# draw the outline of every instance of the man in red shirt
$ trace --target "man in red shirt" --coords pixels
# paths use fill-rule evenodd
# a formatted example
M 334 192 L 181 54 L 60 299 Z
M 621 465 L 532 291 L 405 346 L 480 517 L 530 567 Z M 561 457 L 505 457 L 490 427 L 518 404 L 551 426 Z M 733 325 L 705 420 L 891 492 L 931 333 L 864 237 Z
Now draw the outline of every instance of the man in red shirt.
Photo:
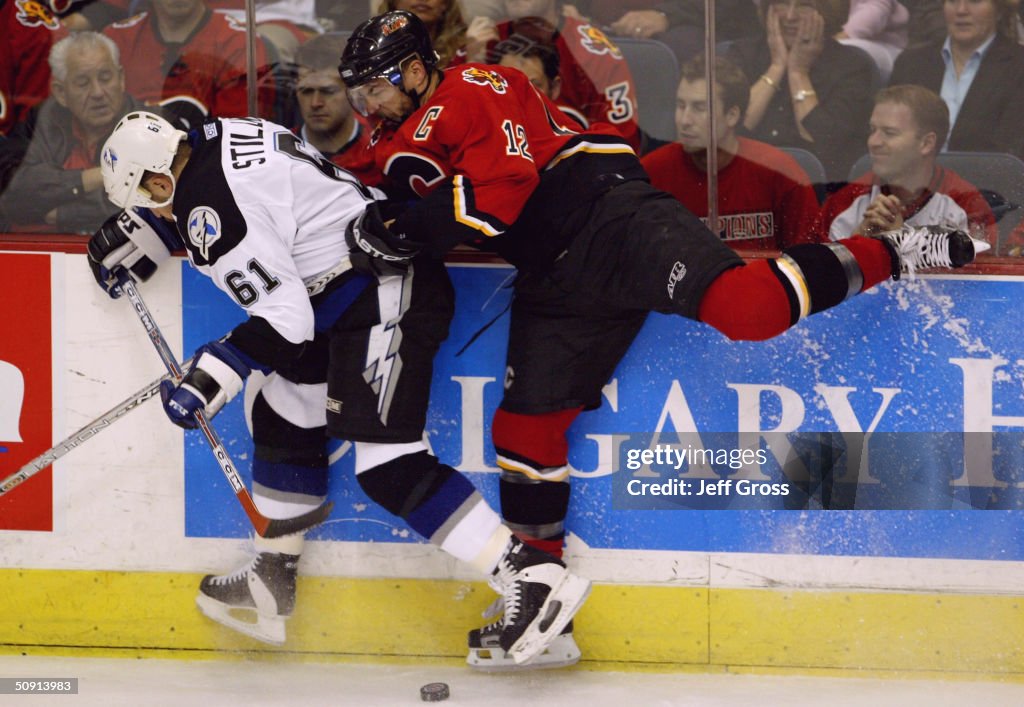
M 213 12 L 203 0 L 150 0 L 150 10 L 109 26 L 103 32 L 118 44 L 126 72 L 126 90 L 147 104 L 159 104 L 195 128 L 206 117 L 243 117 L 248 115 L 246 73 L 246 37 L 243 25 L 220 13 Z M 259 71 L 258 113 L 269 116 L 274 106 L 275 91 L 263 40 L 256 39 L 256 62 Z
M 557 47 L 560 61 L 561 101 L 579 110 L 590 123 L 603 122 L 612 124 L 636 151 L 640 148 L 641 138 L 638 122 L 635 85 L 629 68 L 620 50 L 599 28 L 572 14 L 566 14 L 559 0 L 504 0 L 509 20 L 496 25 L 484 20 L 473 23 L 467 32 L 467 56 L 469 60 L 497 63 L 497 58 L 488 54 L 498 42 L 517 34 L 540 43 L 552 43 Z
M 800 243 L 816 242 L 811 229 L 818 207 L 817 199 L 806 174 L 793 158 L 774 146 L 737 135 L 749 97 L 749 83 L 739 68 L 725 58 L 716 59 L 716 95 L 715 116 L 718 170 L 718 226 L 714 229 L 728 246 L 739 249 L 780 249 Z M 662 147 L 644 156 L 641 161 L 651 178 L 652 185 L 670 193 L 707 224 L 708 210 L 707 150 L 709 142 L 709 121 L 704 58 L 699 56 L 684 65 L 677 95 L 676 122 L 679 141 Z

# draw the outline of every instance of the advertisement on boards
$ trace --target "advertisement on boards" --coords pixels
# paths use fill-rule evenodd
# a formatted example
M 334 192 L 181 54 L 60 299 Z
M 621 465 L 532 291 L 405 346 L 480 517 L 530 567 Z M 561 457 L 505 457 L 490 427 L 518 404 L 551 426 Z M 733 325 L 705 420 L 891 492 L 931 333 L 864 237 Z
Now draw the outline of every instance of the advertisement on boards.
M 2 308 L 0 312 L 0 471 L 0 477 L 6 477 L 52 446 L 53 367 L 52 362 L 51 263 L 50 254 L 0 253 L 0 279 L 3 283 Z M 45 470 L 0 498 L 0 530 L 51 531 L 53 526 L 52 479 L 51 470 Z
M 678 317 L 652 315 L 605 390 L 602 408 L 582 415 L 570 431 L 573 494 L 567 527 L 586 545 L 598 548 L 1024 560 L 1024 521 L 1015 510 L 1024 508 L 1024 344 L 1018 333 L 1024 321 L 1016 304 L 1024 300 L 1024 281 L 1010 278 L 943 277 L 886 283 L 767 342 L 731 342 L 710 327 Z M 466 473 L 497 508 L 497 468 L 489 439 L 491 418 L 501 398 L 508 315 L 501 316 L 460 355 L 455 354 L 508 304 L 510 268 L 497 266 L 450 266 L 458 298 L 455 322 L 436 362 L 426 437 L 440 459 Z M 330 495 L 335 504 L 332 518 L 313 537 L 348 541 L 419 542 L 403 522 L 372 504 L 354 480 L 351 445 L 334 440 Z M 185 435 L 186 534 L 201 537 L 244 537 L 250 530 L 199 433 Z M 183 265 L 185 355 L 240 322 L 244 313 L 202 276 Z M 232 402 L 214 421 L 243 473 L 251 463 L 251 443 L 239 401 Z

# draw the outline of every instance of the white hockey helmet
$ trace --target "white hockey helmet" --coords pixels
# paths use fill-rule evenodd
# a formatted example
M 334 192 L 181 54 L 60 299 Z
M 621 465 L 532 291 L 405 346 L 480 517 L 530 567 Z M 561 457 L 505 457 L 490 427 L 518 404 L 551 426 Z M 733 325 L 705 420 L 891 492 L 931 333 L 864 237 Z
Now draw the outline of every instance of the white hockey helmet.
M 110 201 L 121 208 L 140 207 L 161 207 L 171 202 L 170 198 L 162 202 L 155 201 L 150 193 L 140 185 L 146 171 L 167 175 L 174 182 L 171 166 L 180 142 L 188 137 L 186 133 L 176 129 L 164 118 L 146 111 L 134 111 L 122 117 L 103 146 L 101 154 L 101 172 L 105 189 Z

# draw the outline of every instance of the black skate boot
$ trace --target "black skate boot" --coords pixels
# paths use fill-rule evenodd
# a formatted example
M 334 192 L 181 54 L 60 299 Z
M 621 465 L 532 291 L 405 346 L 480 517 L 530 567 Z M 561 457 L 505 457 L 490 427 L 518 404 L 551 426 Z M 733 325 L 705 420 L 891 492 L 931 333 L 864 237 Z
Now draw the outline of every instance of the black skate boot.
M 232 629 L 267 643 L 282 645 L 286 638 L 285 621 L 292 614 L 295 603 L 297 567 L 299 556 L 279 553 L 260 552 L 249 563 L 228 575 L 206 575 L 202 580 L 196 602 L 202 612 L 208 617 Z M 237 613 L 251 620 L 246 621 Z
M 561 561 L 527 545 L 517 538 L 512 537 L 488 584 L 501 595 L 504 608 L 497 645 L 517 665 L 524 665 L 542 654 L 557 639 L 584 602 L 590 591 L 590 581 L 572 574 Z M 480 641 L 486 638 L 482 633 Z
M 550 669 L 570 666 L 575 664 L 581 659 L 581 653 L 573 637 L 573 621 L 569 621 L 559 634 L 544 651 L 524 665 L 517 665 L 501 647 L 499 640 L 503 626 L 501 615 L 504 609 L 504 597 L 499 597 L 483 614 L 485 619 L 497 619 L 481 628 L 473 629 L 468 633 L 468 647 L 467 664 L 474 669 L 485 672 L 493 672 L 538 669 Z
M 986 242 L 973 239 L 963 231 L 937 226 L 913 227 L 908 227 L 879 236 L 888 243 L 895 252 L 899 261 L 899 271 L 894 265 L 893 279 L 898 279 L 900 270 L 908 273 L 913 278 L 918 269 L 939 268 L 959 268 L 972 262 L 977 254 L 989 250 L 990 245 Z

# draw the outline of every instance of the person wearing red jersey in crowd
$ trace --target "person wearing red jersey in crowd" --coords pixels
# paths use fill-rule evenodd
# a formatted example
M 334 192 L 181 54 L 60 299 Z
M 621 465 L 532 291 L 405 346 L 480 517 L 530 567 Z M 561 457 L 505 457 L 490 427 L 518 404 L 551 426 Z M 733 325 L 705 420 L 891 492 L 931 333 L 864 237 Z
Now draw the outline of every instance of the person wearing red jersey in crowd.
M 871 160 L 872 169 L 826 199 L 814 230 L 822 237 L 838 240 L 855 233 L 873 235 L 902 228 L 905 224 L 913 226 L 941 225 L 966 231 L 995 245 L 997 233 L 994 216 L 988 204 L 977 188 L 952 171 L 937 164 L 937 156 L 949 127 L 949 110 L 939 95 L 921 86 L 904 84 L 887 88 L 877 92 L 870 121 L 867 147 Z
M 104 31 L 120 47 L 128 92 L 150 105 L 159 104 L 192 126 L 197 126 L 206 116 L 239 117 L 248 115 L 246 75 L 246 35 L 242 24 L 209 8 L 204 0 L 151 0 L 149 10 L 107 27 Z M 259 81 L 258 110 L 261 115 L 269 115 L 273 109 L 275 94 L 273 81 L 263 75 Z M 256 40 L 256 64 L 264 75 L 269 67 L 263 40 Z
M 620 50 L 600 29 L 570 12 L 557 0 L 505 0 L 505 7 L 509 20 L 496 25 L 487 18 L 477 18 L 467 32 L 467 57 L 470 61 L 494 63 L 494 57 L 487 55 L 496 43 L 517 34 L 541 43 L 552 43 L 557 47 L 560 61 L 561 101 L 576 108 L 591 122 L 611 123 L 636 151 L 641 148 L 641 134 L 638 123 L 635 85 L 629 68 Z
M 362 183 L 374 186 L 380 182 L 380 173 L 377 169 L 369 143 L 369 130 L 356 118 L 348 101 L 346 88 L 337 71 L 337 60 L 344 47 L 344 40 L 338 36 L 321 35 L 298 47 L 296 58 L 297 64 L 296 99 L 302 121 L 300 136 L 334 163 L 357 176 Z
M 494 65 L 467 64 L 439 71 L 426 28 L 413 14 L 395 11 L 360 24 L 349 39 L 339 67 L 355 109 L 380 121 L 374 149 L 390 190 L 418 198 L 390 224 L 391 237 L 360 248 L 394 264 L 416 251 L 440 257 L 462 242 L 497 253 L 519 269 L 512 302 L 504 396 L 491 426 L 500 474 L 501 511 L 507 525 L 525 542 L 554 557 L 561 556 L 570 494 L 567 431 L 580 412 L 600 406 L 602 389 L 652 310 L 703 321 L 733 339 L 760 340 L 779 335 L 805 316 L 836 306 L 846 299 L 905 270 L 965 264 L 988 245 L 975 243 L 963 232 L 908 230 L 875 238 L 857 236 L 837 243 L 806 243 L 787 248 L 779 258 L 744 262 L 673 197 L 652 187 L 634 151 L 609 125 L 596 124 L 580 132 L 518 71 Z M 470 633 L 470 664 L 485 667 L 513 667 L 504 655 L 504 632 L 518 621 L 524 601 L 536 606 L 549 591 L 540 579 L 495 622 Z M 570 622 L 558 636 L 549 635 L 549 650 L 526 665 L 565 665 L 579 660 Z M 502 593 L 502 577 L 494 576 L 492 586 Z
M 3 40 L 0 50 L 0 135 L 7 135 L 14 124 L 25 119 L 29 110 L 49 96 L 50 69 L 46 61 L 52 44 L 63 36 L 59 22 L 47 5 L 36 0 L 0 0 L 0 36 Z
M 715 113 L 718 177 L 718 234 L 727 245 L 739 249 L 779 249 L 801 243 L 816 242 L 811 229 L 818 210 L 817 198 L 807 175 L 791 156 L 771 145 L 736 135 L 749 99 L 749 82 L 741 70 L 726 58 L 718 58 L 715 63 L 716 90 Z M 707 152 L 709 144 L 709 115 L 704 57 L 700 56 L 684 64 L 677 93 L 676 124 L 679 140 L 645 155 L 641 161 L 651 178 L 652 185 L 671 194 L 706 223 L 708 208 Z
M 120 118 L 142 105 L 124 91 L 124 77 L 116 45 L 108 38 L 95 32 L 81 32 L 65 37 L 53 46 L 48 59 L 52 74 L 50 98 L 40 104 L 25 158 L 0 200 L 0 205 L 6 217 L 15 227 L 44 225 L 59 232 L 90 232 L 118 209 L 104 195 L 100 166 L 100 148 Z
M 533 86 L 557 104 L 560 110 L 584 128 L 589 127 L 589 122 L 585 116 L 573 107 L 559 100 L 561 95 L 560 61 L 557 49 L 551 44 L 539 42 L 519 35 L 514 35 L 497 43 L 490 53 L 491 62 L 520 70 L 527 76 Z

